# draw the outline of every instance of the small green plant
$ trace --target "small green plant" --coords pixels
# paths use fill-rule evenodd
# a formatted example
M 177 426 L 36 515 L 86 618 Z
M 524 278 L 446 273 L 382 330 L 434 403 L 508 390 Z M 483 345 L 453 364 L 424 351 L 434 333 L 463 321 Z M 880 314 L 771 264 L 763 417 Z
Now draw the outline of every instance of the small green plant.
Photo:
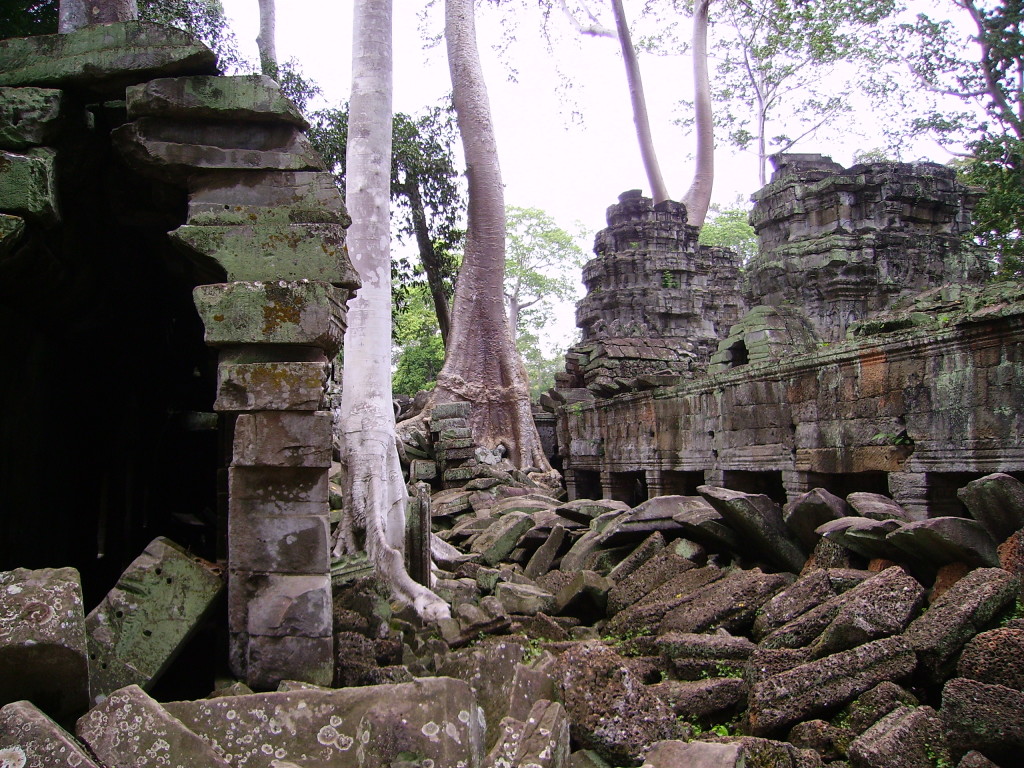
M 679 282 L 677 277 L 667 270 L 663 270 L 661 280 L 662 284 L 662 287 L 668 289 L 674 289 L 679 287 Z
M 884 432 L 880 432 L 872 436 L 872 441 L 881 441 L 894 446 L 914 446 L 914 440 L 907 434 L 906 429 L 897 434 Z
M 523 663 L 528 665 L 531 664 L 539 658 L 544 650 L 539 639 L 535 638 L 530 638 L 527 642 L 523 657 Z
M 1000 621 L 1000 626 L 1004 627 L 1012 621 L 1020 619 L 1024 619 L 1024 598 L 1018 596 L 1013 607 Z

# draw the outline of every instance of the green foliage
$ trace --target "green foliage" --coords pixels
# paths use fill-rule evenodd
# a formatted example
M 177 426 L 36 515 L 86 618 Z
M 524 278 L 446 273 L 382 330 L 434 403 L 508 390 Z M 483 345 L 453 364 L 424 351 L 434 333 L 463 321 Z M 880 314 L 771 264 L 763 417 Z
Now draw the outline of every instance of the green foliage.
M 669 270 L 665 270 L 662 272 L 661 283 L 663 288 L 670 289 L 674 289 L 679 287 L 679 281 Z
M 555 382 L 555 374 L 564 370 L 564 356 L 566 348 L 556 347 L 551 354 L 545 354 L 540 344 L 540 340 L 536 334 L 527 330 L 520 333 L 516 340 L 516 346 L 527 370 L 531 399 L 535 401 L 540 395 L 553 387 Z
M 217 56 L 221 70 L 228 72 L 250 71 L 251 67 L 242 58 L 238 50 L 237 41 L 229 26 L 220 0 L 138 0 L 139 19 L 173 26 L 188 32 L 206 44 Z
M 734 204 L 728 207 L 712 205 L 709 211 L 708 218 L 700 231 L 699 242 L 705 245 L 725 247 L 734 250 L 740 258 L 740 262 L 744 265 L 757 255 L 758 247 L 757 238 L 753 228 L 748 221 L 749 207 L 744 207 L 738 199 Z
M 57 33 L 59 0 L 43 0 L 39 2 L 25 2 L 25 0 L 0 0 L 0 38 L 16 37 Z
M 394 393 L 412 395 L 423 389 L 432 389 L 445 358 L 445 351 L 427 287 L 421 284 L 408 290 L 402 311 L 394 313 L 393 335 L 395 343 L 393 355 L 394 369 L 392 387 Z

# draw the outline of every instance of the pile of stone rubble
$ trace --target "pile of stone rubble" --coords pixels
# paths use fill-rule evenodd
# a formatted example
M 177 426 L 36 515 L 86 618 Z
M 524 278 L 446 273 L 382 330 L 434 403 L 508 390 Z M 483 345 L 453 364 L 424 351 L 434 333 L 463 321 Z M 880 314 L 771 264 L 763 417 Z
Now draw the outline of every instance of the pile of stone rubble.
M 1000 473 L 972 482 L 958 493 L 972 517 L 913 521 L 886 497 L 857 492 L 842 500 L 819 488 L 781 508 L 766 497 L 703 486 L 698 497 L 660 496 L 633 508 L 613 500 L 562 502 L 521 481 L 442 490 L 433 494 L 435 532 L 449 544 L 434 586 L 453 606 L 453 619 L 427 626 L 388 601 L 372 578 L 337 578 L 334 591 L 335 689 L 285 681 L 273 692 L 255 692 L 229 680 L 203 700 L 159 703 L 145 693 L 217 597 L 220 574 L 163 539 L 153 543 L 99 606 L 85 616 L 74 570 L 16 571 L 0 574 L 0 701 L 14 701 L 0 709 L 0 765 L 7 766 L 370 766 L 681 766 L 1004 766 L 1016 765 L 1024 745 L 1024 622 L 1020 577 L 1024 563 L 1024 484 Z

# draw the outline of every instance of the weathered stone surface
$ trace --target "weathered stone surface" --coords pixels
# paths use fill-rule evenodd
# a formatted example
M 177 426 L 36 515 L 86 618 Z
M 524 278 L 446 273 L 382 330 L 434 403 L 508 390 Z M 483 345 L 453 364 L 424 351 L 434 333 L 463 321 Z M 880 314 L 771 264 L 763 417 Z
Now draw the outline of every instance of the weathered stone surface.
M 230 581 L 228 615 L 228 626 L 231 631 L 266 636 L 297 636 L 321 638 L 331 636 L 331 602 L 330 576 L 324 573 L 254 573 L 240 572 Z
M 521 536 L 533 527 L 533 518 L 525 512 L 512 511 L 505 514 L 500 517 L 471 544 L 470 551 L 481 555 L 483 560 L 493 566 L 507 557 L 516 546 Z
M 553 607 L 554 614 L 571 615 L 591 624 L 603 617 L 609 591 L 614 584 L 612 580 L 592 571 L 584 570 L 577 573 L 556 595 Z
M 904 634 L 905 641 L 917 654 L 921 666 L 937 681 L 948 677 L 955 663 L 956 656 L 967 641 L 990 623 L 1000 610 L 1013 601 L 1019 587 L 1019 580 L 1000 569 L 986 568 L 975 570 L 957 582 L 923 614 L 911 623 Z
M 608 577 L 617 583 L 633 573 L 665 547 L 665 536 L 659 531 L 655 531 L 642 541 L 631 554 L 617 565 L 609 572 Z
M 970 482 L 964 487 L 957 491 L 957 495 L 967 508 L 973 518 L 982 524 L 996 542 L 1001 543 L 1018 530 L 1024 527 L 1024 483 L 1005 473 L 994 473 Z
M 669 632 L 655 638 L 655 644 L 662 658 L 670 662 L 677 676 L 683 680 L 696 680 L 718 677 L 739 677 L 746 661 L 756 649 L 755 644 L 743 637 L 734 637 L 724 632 L 709 634 L 696 634 L 676 632 Z
M 237 282 L 198 286 L 193 292 L 194 301 L 205 326 L 205 342 L 214 347 L 243 344 L 281 344 L 311 346 L 321 348 L 329 358 L 337 353 L 344 335 L 346 311 L 345 307 L 346 291 L 325 283 L 303 281 L 297 282 Z
M 806 559 L 783 520 L 782 511 L 770 498 L 761 494 L 750 494 L 704 485 L 696 489 L 760 555 L 782 567 L 798 574 Z
M 329 690 L 310 690 L 264 693 L 241 697 L 224 697 L 212 700 L 166 704 L 168 711 L 201 736 L 232 756 L 233 765 L 248 768 L 280 768 L 290 762 L 297 765 L 360 765 L 369 768 L 386 768 L 403 759 L 402 753 L 415 753 L 419 760 L 432 760 L 436 766 L 478 765 L 483 756 L 484 714 L 475 701 L 469 685 L 461 680 L 441 677 L 418 679 L 410 683 Z
M 266 410 L 307 411 L 319 410 L 323 403 L 327 377 L 327 364 L 318 362 L 222 363 L 218 365 L 217 399 L 213 408 L 218 411 L 262 411 Z
M 857 768 L 916 768 L 920 766 L 952 764 L 946 744 L 941 720 L 930 707 L 898 707 L 850 743 L 848 753 L 851 765 Z
M 245 519 L 256 516 L 292 515 L 327 516 L 329 501 L 328 469 L 322 468 L 260 467 L 230 467 L 229 472 L 229 515 L 238 515 Z
M 563 690 L 563 701 L 570 718 L 572 736 L 580 744 L 595 751 L 614 765 L 638 765 L 641 752 L 654 742 L 686 736 L 685 727 L 676 720 L 670 708 L 659 698 L 649 692 L 620 656 L 600 642 L 592 641 L 574 645 L 557 658 L 553 674 Z
M 957 765 L 957 768 L 1000 768 L 996 764 L 977 751 L 971 750 L 965 754 L 961 760 Z
M 60 218 L 56 185 L 56 172 L 54 166 L 56 152 L 48 148 L 28 149 L 24 154 L 0 150 L 0 211 L 19 216 L 34 222 L 49 224 L 56 222 Z
M 822 760 L 830 761 L 838 760 L 845 756 L 848 744 L 857 735 L 848 728 L 834 726 L 822 720 L 809 720 L 796 724 L 788 733 L 788 741 L 796 747 L 802 749 L 812 749 L 820 755 Z
M 979 633 L 966 644 L 958 662 L 957 671 L 958 676 L 992 684 L 997 684 L 1024 691 L 1024 629 L 1004 628 L 998 628 Z
M 570 744 L 569 721 L 564 708 L 560 703 L 543 700 L 535 702 L 526 718 L 525 725 L 518 741 L 518 746 L 510 762 L 510 766 L 536 766 L 540 768 L 565 768 L 568 764 Z
M 792 725 L 796 722 L 829 712 L 885 680 L 897 680 L 911 673 L 916 665 L 915 653 L 901 637 L 889 637 L 808 663 L 758 682 L 751 689 L 748 713 L 753 734 L 765 735 Z
M 76 734 L 102 762 L 110 768 L 155 768 L 160 765 L 172 765 L 187 768 L 226 768 L 230 764 L 209 743 L 187 727 L 136 685 L 130 685 L 114 692 L 77 722 Z
M 882 558 L 891 560 L 906 559 L 906 553 L 887 540 L 888 534 L 900 528 L 904 523 L 895 519 L 876 520 L 864 517 L 845 517 L 820 525 L 817 531 L 822 536 L 868 559 Z
M 757 609 L 773 595 L 791 583 L 792 577 L 782 574 L 766 574 L 757 569 L 735 571 L 694 593 L 666 613 L 659 625 L 659 635 L 673 630 L 686 633 L 709 632 L 722 628 L 734 633 L 748 630 L 753 622 Z
M 176 118 L 186 120 L 221 120 L 235 122 L 282 122 L 297 126 L 304 131 L 309 126 L 293 103 L 283 93 L 279 84 L 269 77 L 259 74 L 231 76 L 196 76 L 176 78 L 159 78 L 127 89 L 125 94 L 129 120 L 145 116 Z
M 955 517 L 938 517 L 927 520 L 909 523 L 887 535 L 886 540 L 911 555 L 937 565 L 952 563 L 964 563 L 971 566 L 984 567 L 999 567 L 999 561 L 995 542 L 983 526 L 978 521 Z
M 856 514 L 869 519 L 878 520 L 892 519 L 909 522 L 912 518 L 901 506 L 890 498 L 881 494 L 862 492 L 848 494 L 847 499 L 848 504 L 854 509 Z
M 251 124 L 242 127 L 207 123 L 194 124 L 149 117 L 144 117 L 114 129 L 110 134 L 114 145 L 128 164 L 135 170 L 173 183 L 186 184 L 189 177 L 197 172 L 242 170 L 251 171 L 324 171 L 323 161 L 312 147 L 307 137 L 291 125 Z
M 524 575 L 528 578 L 536 578 L 550 569 L 565 539 L 566 529 L 561 525 L 556 524 L 551 530 L 544 542 L 532 555 L 524 570 Z
M 943 688 L 941 713 L 949 745 L 955 756 L 972 749 L 979 750 L 1001 765 L 1013 765 L 1018 761 L 1024 747 L 1024 693 L 1001 685 L 988 684 L 962 678 L 955 678 L 948 681 Z
M 901 633 L 910 623 L 924 602 L 925 590 L 921 585 L 898 566 L 893 566 L 843 593 L 841 603 L 837 613 L 812 646 L 812 653 L 815 658 L 826 656 L 884 637 Z
M 272 412 L 244 413 L 238 416 L 235 423 L 232 466 L 259 466 L 329 468 L 331 464 L 332 436 L 332 414 L 328 411 L 312 412 Z
M 665 615 L 707 585 L 727 575 L 728 571 L 712 566 L 701 568 L 693 568 L 665 581 L 659 586 L 645 595 L 637 602 L 621 610 L 609 620 L 607 628 L 610 632 L 622 634 L 635 627 L 658 624 Z M 639 572 L 633 576 L 639 576 Z
M 30 570 L 22 569 L 0 573 L 0 705 L 26 698 L 55 718 L 64 718 L 77 714 L 88 706 L 89 677 L 82 592 L 78 571 L 71 568 Z
M 0 760 L 4 766 L 26 768 L 99 768 L 92 758 L 71 735 L 29 701 L 17 701 L 0 708 Z
M 345 230 L 340 225 L 331 223 L 259 223 L 240 225 L 184 225 L 170 233 L 170 237 L 193 251 L 213 259 L 224 269 L 227 280 L 313 280 L 346 286 L 358 285 L 358 277 L 349 261 L 345 244 Z
M 793 669 L 810 661 L 810 648 L 790 648 L 772 649 L 758 646 L 743 665 L 743 678 L 752 686 L 763 680 Z
M 667 702 L 676 715 L 688 720 L 697 719 L 706 720 L 717 713 L 737 708 L 746 698 L 748 687 L 743 678 L 733 677 L 713 677 L 694 681 L 683 681 L 669 680 L 650 686 L 649 690 Z
M 914 708 L 920 703 L 913 694 L 893 682 L 884 681 L 862 695 L 842 710 L 836 721 L 842 723 L 857 735 L 864 732 L 890 712 L 901 707 Z
M 23 88 L 0 87 L 0 148 L 19 151 L 32 146 L 44 145 L 52 142 L 56 136 L 59 124 L 61 101 L 61 94 L 60 90 L 27 87 Z
M 12 253 L 21 242 L 26 228 L 24 219 L 20 217 L 4 214 L 0 214 L 0 258 Z
M 827 571 L 823 569 L 814 571 L 800 578 L 791 585 L 779 592 L 759 608 L 753 626 L 753 637 L 760 640 L 773 631 L 794 620 L 802 614 L 834 597 L 836 593 Z
M 853 508 L 845 501 L 822 488 L 816 488 L 799 496 L 786 504 L 783 509 L 783 521 L 808 551 L 813 549 L 820 537 L 815 530 L 821 525 L 831 520 L 855 514 Z
M 555 602 L 555 596 L 549 592 L 536 586 L 503 582 L 497 585 L 495 589 L 495 596 L 503 607 L 506 613 L 532 615 L 540 612 L 551 613 Z
M 186 32 L 164 25 L 136 21 L 85 27 L 70 33 L 0 40 L 0 86 L 80 87 L 115 98 L 122 98 L 125 86 L 162 76 L 216 74 L 215 54 Z
M 518 643 L 498 640 L 478 647 L 459 650 L 453 653 L 438 670 L 438 674 L 464 681 L 471 687 L 477 703 L 482 708 L 487 724 L 483 744 L 488 747 L 494 744 L 499 735 L 499 722 L 507 716 L 515 717 L 523 712 L 511 712 L 518 703 L 518 709 L 528 712 L 532 702 L 523 707 L 523 702 L 512 701 L 517 667 L 523 658 L 523 647 Z
M 744 768 L 748 765 L 740 745 L 735 743 L 727 744 L 697 741 L 689 742 L 677 740 L 668 740 L 655 743 L 646 755 L 642 768 L 679 768 L 683 766 L 690 768 Z
M 195 631 L 223 588 L 220 570 L 211 564 L 191 556 L 171 541 L 161 537 L 150 543 L 141 555 L 128 566 L 115 586 L 86 618 L 90 664 L 90 697 L 93 702 L 101 701 L 115 690 L 133 684 L 147 687 L 158 678 L 174 658 L 181 647 Z
M 245 171 L 229 172 L 222 171 L 211 175 L 201 175 L 189 179 L 188 224 L 200 226 L 225 226 L 261 224 L 282 226 L 290 223 L 323 224 L 336 224 L 346 228 L 351 222 L 342 197 L 333 176 L 326 172 Z

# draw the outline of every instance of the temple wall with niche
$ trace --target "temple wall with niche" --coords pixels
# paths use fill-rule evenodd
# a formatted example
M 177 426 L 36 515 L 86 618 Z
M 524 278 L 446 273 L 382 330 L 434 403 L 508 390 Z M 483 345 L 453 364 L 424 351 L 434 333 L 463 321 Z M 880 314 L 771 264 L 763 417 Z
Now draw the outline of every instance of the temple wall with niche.
M 704 304 L 699 322 L 656 328 L 692 354 L 687 371 L 654 371 L 663 361 L 657 356 L 615 369 L 593 338 L 595 303 L 601 302 L 603 327 L 615 327 L 619 306 L 626 321 L 634 321 L 636 302 L 607 281 L 590 280 L 578 314 L 585 341 L 567 354 L 567 369 L 545 402 L 558 413 L 559 451 L 571 498 L 608 496 L 632 503 L 659 494 L 692 494 L 704 482 L 769 495 L 780 501 L 818 486 L 842 495 L 859 489 L 890 495 L 921 518 L 961 512 L 953 490 L 973 478 L 998 471 L 1024 476 L 1024 415 L 1024 288 L 1016 284 L 984 284 L 977 259 L 960 247 L 978 191 L 959 186 L 950 170 L 930 164 L 879 163 L 844 169 L 824 157 L 804 155 L 778 158 L 772 183 L 756 194 L 752 218 L 762 250 L 746 269 L 746 294 L 742 297 L 729 281 L 716 287 L 730 299 L 709 300 L 706 284 L 679 291 L 678 306 Z M 599 234 L 589 274 L 606 274 L 595 266 L 618 259 L 608 244 L 617 226 L 620 204 L 609 209 L 609 229 Z M 646 304 L 656 306 L 658 263 L 648 267 Z M 701 250 L 682 238 L 684 258 L 697 262 Z M 603 338 L 604 346 L 629 343 Z M 626 245 L 627 261 L 636 249 Z

